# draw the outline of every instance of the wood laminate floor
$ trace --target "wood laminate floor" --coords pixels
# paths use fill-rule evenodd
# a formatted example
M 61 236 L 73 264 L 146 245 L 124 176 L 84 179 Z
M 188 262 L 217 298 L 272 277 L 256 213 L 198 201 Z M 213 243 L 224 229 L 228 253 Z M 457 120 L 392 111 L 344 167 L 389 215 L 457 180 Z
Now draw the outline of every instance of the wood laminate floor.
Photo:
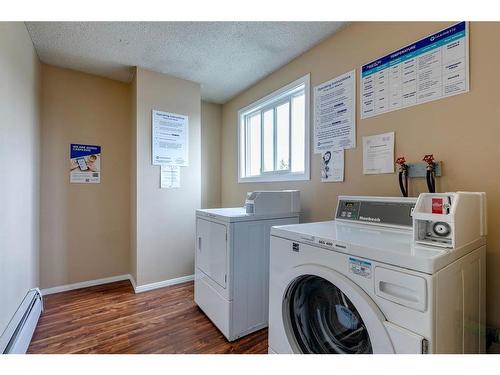
M 224 337 L 197 306 L 193 299 L 193 283 L 191 282 L 147 292 L 135 294 L 129 280 L 55 294 L 44 297 L 45 311 L 41 317 L 33 337 L 28 353 L 256 353 L 267 353 L 267 328 L 230 343 Z

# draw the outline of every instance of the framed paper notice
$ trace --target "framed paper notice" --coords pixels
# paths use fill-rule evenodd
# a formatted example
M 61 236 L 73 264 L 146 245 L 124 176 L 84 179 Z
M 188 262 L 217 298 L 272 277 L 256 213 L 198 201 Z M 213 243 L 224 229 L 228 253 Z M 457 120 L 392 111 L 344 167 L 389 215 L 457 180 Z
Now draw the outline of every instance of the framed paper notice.
M 152 113 L 152 165 L 167 165 L 188 166 L 188 116 L 172 113 L 164 112 L 153 110 Z

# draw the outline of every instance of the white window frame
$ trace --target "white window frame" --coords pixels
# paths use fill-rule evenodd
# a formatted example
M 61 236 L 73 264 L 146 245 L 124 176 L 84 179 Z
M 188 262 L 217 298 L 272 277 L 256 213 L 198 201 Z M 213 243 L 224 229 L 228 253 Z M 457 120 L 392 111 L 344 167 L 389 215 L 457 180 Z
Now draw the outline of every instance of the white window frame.
M 238 172 L 238 183 L 263 182 L 290 181 L 297 181 L 310 180 L 310 75 L 309 73 L 304 76 L 262 98 L 243 108 L 238 111 L 237 134 Z M 262 117 L 266 107 L 275 106 L 281 101 L 290 95 L 290 91 L 304 85 L 305 120 L 304 127 L 305 134 L 304 139 L 305 145 L 304 172 L 277 171 L 267 172 L 263 172 L 258 176 L 254 176 L 242 177 L 241 142 L 241 129 L 246 117 L 253 112 L 262 111 Z M 261 144 L 264 135 L 261 132 Z M 263 164 L 262 155 L 261 157 L 261 167 Z M 291 133 L 290 135 L 290 144 L 291 142 Z M 247 146 L 244 151 L 247 152 Z M 276 152 L 276 146 L 273 151 Z M 261 153 L 263 152 L 261 145 Z M 289 121 L 291 122 L 291 116 Z

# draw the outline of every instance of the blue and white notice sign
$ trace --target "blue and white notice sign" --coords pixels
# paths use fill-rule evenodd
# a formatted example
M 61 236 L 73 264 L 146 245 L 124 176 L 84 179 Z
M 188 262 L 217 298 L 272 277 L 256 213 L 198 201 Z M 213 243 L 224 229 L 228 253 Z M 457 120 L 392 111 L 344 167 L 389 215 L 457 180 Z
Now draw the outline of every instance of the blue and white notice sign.
M 70 183 L 100 183 L 101 152 L 101 146 L 78 144 L 70 144 Z
M 361 96 L 361 119 L 367 118 L 391 111 L 467 92 L 469 91 L 468 33 L 468 22 L 461 22 L 447 28 L 362 66 L 360 74 Z

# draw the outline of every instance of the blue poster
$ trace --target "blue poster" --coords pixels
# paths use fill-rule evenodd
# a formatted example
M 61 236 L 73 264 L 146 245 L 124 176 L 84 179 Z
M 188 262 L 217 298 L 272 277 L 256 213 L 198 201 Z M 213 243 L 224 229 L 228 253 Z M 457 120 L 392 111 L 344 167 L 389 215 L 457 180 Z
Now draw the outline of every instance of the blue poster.
M 70 183 L 100 183 L 101 151 L 101 147 L 93 145 L 71 144 L 70 147 Z
M 407 107 L 467 92 L 469 87 L 468 36 L 468 22 L 460 22 L 368 63 L 362 66 L 360 79 L 361 89 L 361 119 L 366 118 Z

